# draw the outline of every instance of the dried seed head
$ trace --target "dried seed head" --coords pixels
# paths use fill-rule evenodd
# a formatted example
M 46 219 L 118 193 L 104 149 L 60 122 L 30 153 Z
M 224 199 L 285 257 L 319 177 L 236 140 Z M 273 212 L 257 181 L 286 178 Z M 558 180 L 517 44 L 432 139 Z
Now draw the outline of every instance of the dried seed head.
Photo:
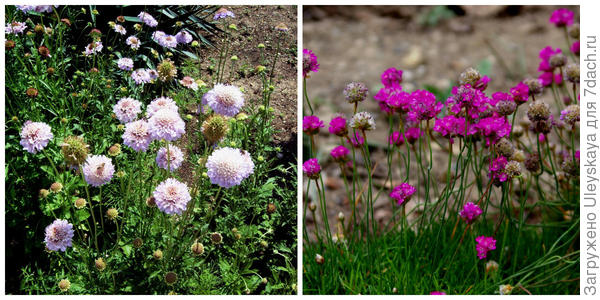
M 540 169 L 540 162 L 539 155 L 536 153 L 531 153 L 526 159 L 524 163 L 525 167 L 529 172 L 533 173 L 537 173 Z
M 87 203 L 85 199 L 83 198 L 77 198 L 74 202 L 74 206 L 78 209 L 80 209 L 86 206 Z
M 109 208 L 106 213 L 107 216 L 109 220 L 115 220 L 118 216 L 118 210 L 115 208 Z
M 368 97 L 368 89 L 364 83 L 360 82 L 350 82 L 345 88 L 343 92 L 344 95 L 346 100 L 350 103 L 355 103 L 360 102 L 364 100 Z
M 69 290 L 71 285 L 70 281 L 67 279 L 62 279 L 58 284 L 59 289 L 63 292 L 65 292 Z
M 571 177 L 574 177 L 579 176 L 579 164 L 578 162 L 571 159 L 566 159 L 568 160 L 563 161 L 561 165 L 561 169 L 568 175 Z
M 529 95 L 538 95 L 542 93 L 543 89 L 543 85 L 541 81 L 539 79 L 535 78 L 528 78 L 523 81 L 528 87 L 529 89 Z
M 161 62 L 157 67 L 157 71 L 159 75 L 159 79 L 164 82 L 168 82 L 174 79 L 177 75 L 177 70 L 174 63 L 169 59 L 166 59 Z
M 527 112 L 527 115 L 530 121 L 533 122 L 537 121 L 546 120 L 549 118 L 551 112 L 550 111 L 549 105 L 544 102 L 540 101 L 536 101 L 536 102 L 531 103 Z
M 565 68 L 565 77 L 568 81 L 572 83 L 579 84 L 580 78 L 580 70 L 579 65 L 574 63 L 569 63 Z
M 549 63 L 552 68 L 557 68 L 565 66 L 567 62 L 567 59 L 565 55 L 561 53 L 559 53 L 552 55 L 549 59 Z
M 523 151 L 521 150 L 515 150 L 513 154 L 510 158 L 512 160 L 514 160 L 520 162 L 524 162 L 525 160 L 525 155 Z
M 573 126 L 578 122 L 580 121 L 580 109 L 579 105 L 575 104 L 574 104 L 567 106 L 561 113 L 561 119 L 566 123 L 572 126 Z
M 193 243 L 190 249 L 191 249 L 192 254 L 196 256 L 202 255 L 204 252 L 204 248 L 203 244 L 196 241 L 196 242 Z
M 481 73 L 477 70 L 471 67 L 469 67 L 459 75 L 459 81 L 460 85 L 470 84 L 471 86 L 475 86 L 477 82 L 482 78 Z
M 165 282 L 169 285 L 171 285 L 175 284 L 177 280 L 177 276 L 176 273 L 172 272 L 167 272 L 164 277 Z
M 141 248 L 143 244 L 143 240 L 141 238 L 138 238 L 134 239 L 132 243 L 135 248 Z
M 211 143 L 215 143 L 221 140 L 227 134 L 228 130 L 228 123 L 226 117 L 218 114 L 214 114 L 204 121 L 201 127 L 201 131 L 206 140 Z
M 509 180 L 513 178 L 518 177 L 521 175 L 521 166 L 519 162 L 512 160 L 510 160 L 506 165 L 504 171 L 506 175 L 507 175 Z
M 31 98 L 34 98 L 38 96 L 38 90 L 32 87 L 28 87 L 26 91 L 26 95 Z
M 215 232 L 210 235 L 211 242 L 214 244 L 220 244 L 222 241 L 222 235 L 220 233 L 216 232 Z
M 63 186 L 60 182 L 55 182 L 51 184 L 50 189 L 53 192 L 58 193 L 62 190 Z
M 97 270 L 101 272 L 106 268 L 106 264 L 103 259 L 104 258 L 99 258 L 95 260 L 95 266 Z
M 532 123 L 530 129 L 535 133 L 542 134 L 546 134 L 550 132 L 552 127 L 552 122 L 549 120 L 541 120 Z
M 513 136 L 518 138 L 522 136 L 524 134 L 524 130 L 522 126 L 520 125 L 515 125 L 512 130 L 512 132 Z
M 276 210 L 276 205 L 273 203 L 269 203 L 267 206 L 267 213 L 270 214 L 274 213 Z
M 148 207 L 156 207 L 156 205 L 155 198 L 152 196 L 149 197 L 145 199 L 147 200 L 145 202 Z
M 508 139 L 503 137 L 495 144 L 496 150 L 497 153 L 507 158 L 510 158 L 513 154 L 515 150 L 514 146 L 513 145 Z
M 45 30 L 44 26 L 40 25 L 42 24 L 37 24 L 36 26 L 35 24 L 34 31 L 38 34 L 43 34 Z
M 117 143 L 116 143 L 109 148 L 108 153 L 109 155 L 114 157 L 119 155 L 121 152 L 121 145 Z
M 63 142 L 61 146 L 61 152 L 66 163 L 70 166 L 76 166 L 80 165 L 84 163 L 88 155 L 89 150 L 89 146 L 85 142 L 82 137 L 76 136 L 68 136 Z
M 517 107 L 517 103 L 513 101 L 500 101 L 496 104 L 495 108 L 499 115 L 506 116 L 513 114 L 515 111 Z
M 40 189 L 39 193 L 39 197 L 42 198 L 46 198 L 50 193 L 50 191 L 46 189 Z
M 6 51 L 13 49 L 16 45 L 14 41 L 10 40 L 6 40 L 5 43 L 5 50 L 8 50 Z
M 579 23 L 575 23 L 573 24 L 567 28 L 569 36 L 577 40 L 581 39 L 580 38 L 580 25 Z
M 162 250 L 158 249 L 153 252 L 153 258 L 157 260 L 161 260 L 163 258 L 163 254 Z

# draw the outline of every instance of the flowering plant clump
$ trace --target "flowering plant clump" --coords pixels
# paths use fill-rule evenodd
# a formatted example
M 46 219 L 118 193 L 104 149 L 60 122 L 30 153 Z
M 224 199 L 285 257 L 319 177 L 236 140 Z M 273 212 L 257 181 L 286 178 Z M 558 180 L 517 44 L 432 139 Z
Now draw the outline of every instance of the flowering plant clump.
M 304 39 L 316 48 L 304 51 L 304 124 L 303 187 L 304 191 L 303 282 L 304 294 L 424 294 L 441 295 L 447 293 L 490 294 L 498 293 L 563 294 L 579 292 L 579 134 L 580 112 L 578 51 L 568 50 L 579 35 L 574 11 L 558 8 L 549 19 L 549 28 L 565 32 L 566 41 L 542 46 L 538 57 L 522 57 L 531 67 L 532 77 L 527 77 L 504 65 L 506 57 L 496 57 L 503 62 L 501 68 L 492 63 L 487 67 L 452 70 L 451 86 L 430 85 L 445 72 L 444 67 L 427 61 L 434 58 L 429 53 L 446 53 L 451 46 L 466 50 L 473 45 L 465 39 L 443 47 L 440 52 L 416 47 L 403 60 L 384 56 L 396 54 L 387 47 L 403 43 L 383 35 L 378 46 L 358 42 L 360 51 L 338 44 L 349 39 L 343 36 L 345 22 L 337 23 L 331 41 L 317 39 L 328 35 L 322 29 L 314 36 L 307 32 Z M 407 64 L 406 69 L 391 67 L 372 71 L 373 66 L 381 66 L 384 60 Z M 449 65 L 467 63 L 473 52 L 449 60 Z M 309 86 L 318 85 L 319 101 L 312 101 Z M 339 49 L 347 49 L 352 62 L 341 61 Z M 318 60 L 325 68 L 310 70 Z M 380 19 L 377 26 L 393 26 Z M 430 44 L 413 38 L 410 43 Z M 493 48 L 489 56 L 501 56 Z M 361 62 L 359 54 L 370 57 Z M 486 37 L 486 43 L 492 44 L 493 39 Z M 377 90 L 371 98 L 368 90 Z M 320 130 L 328 122 L 328 131 Z M 439 33 L 446 28 L 431 29 Z M 428 10 L 419 6 L 415 11 Z M 556 259 L 563 261 L 557 268 Z M 353 42 L 362 39 L 351 36 Z M 419 71 L 429 75 L 419 77 Z
M 168 6 L 8 6 L 6 12 L 6 172 L 7 262 L 7 294 L 296 294 L 297 227 L 296 146 L 291 143 L 296 125 L 295 109 L 289 104 L 296 87 L 295 25 L 296 7 L 284 6 L 221 7 L 208 5 Z M 273 27 L 258 34 L 252 29 L 268 23 Z M 288 24 L 290 32 L 277 29 Z M 261 41 L 270 47 L 256 47 Z

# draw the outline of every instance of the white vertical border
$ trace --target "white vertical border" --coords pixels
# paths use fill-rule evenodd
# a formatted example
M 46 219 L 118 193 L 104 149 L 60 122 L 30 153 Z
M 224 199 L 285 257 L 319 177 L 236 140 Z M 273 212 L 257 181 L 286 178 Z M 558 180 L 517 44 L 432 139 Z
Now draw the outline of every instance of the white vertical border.
M 303 295 L 303 246 L 303 175 L 301 169 L 301 165 L 303 161 L 303 149 L 302 142 L 303 138 L 302 129 L 303 107 L 303 79 L 302 70 L 303 36 L 302 23 L 303 25 L 303 6 L 298 4 L 297 9 L 297 156 L 298 160 L 297 169 L 297 225 L 298 240 L 297 241 L 297 273 L 298 277 L 297 282 L 297 295 Z

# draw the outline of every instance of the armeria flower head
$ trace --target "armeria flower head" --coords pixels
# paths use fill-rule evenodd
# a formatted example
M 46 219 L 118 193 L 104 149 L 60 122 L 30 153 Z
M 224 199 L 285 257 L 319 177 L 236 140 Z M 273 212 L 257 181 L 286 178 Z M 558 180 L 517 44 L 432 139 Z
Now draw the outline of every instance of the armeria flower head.
M 148 121 L 150 128 L 150 132 L 153 138 L 154 139 L 159 140 L 174 141 L 180 138 L 185 132 L 185 124 L 177 112 L 169 109 L 161 109 L 152 115 Z
M 483 212 L 479 206 L 471 202 L 468 202 L 464 205 L 463 210 L 460 211 L 459 216 L 468 224 L 470 224 Z
M 74 235 L 73 225 L 68 222 L 67 220 L 57 219 L 45 228 L 45 237 L 44 241 L 48 250 L 55 251 L 60 251 L 64 252 L 67 248 L 72 246 L 72 239 Z
M 571 52 L 577 55 L 581 54 L 580 53 L 580 42 L 581 41 L 577 40 L 573 42 L 569 49 L 570 49 Z
M 395 187 L 392 191 L 389 196 L 397 201 L 398 205 L 401 205 L 408 201 L 416 191 L 416 188 L 412 186 L 407 183 L 401 183 L 400 185 Z
M 443 136 L 449 138 L 451 144 L 453 142 L 453 138 L 457 136 L 462 136 L 475 134 L 476 130 L 474 126 L 469 126 L 469 130 L 465 130 L 466 126 L 466 119 L 463 117 L 457 117 L 453 115 L 447 115 L 440 119 L 436 119 L 433 130 L 439 133 Z
M 516 86 L 511 88 L 510 91 L 511 95 L 513 96 L 513 100 L 519 105 L 524 103 L 527 102 L 529 95 L 529 86 L 522 82 L 519 82 Z
M 480 260 L 486 258 L 488 252 L 496 249 L 496 241 L 493 237 L 479 236 L 476 239 L 476 246 L 477 256 L 478 256 Z
M 344 89 L 343 93 L 346 100 L 350 103 L 355 103 L 363 101 L 367 98 L 368 98 L 368 89 L 364 83 L 360 82 L 350 82 Z
M 310 116 L 304 116 L 303 119 L 303 130 L 306 134 L 311 135 L 318 134 L 320 128 L 324 127 L 324 123 L 316 116 L 312 115 Z
M 148 26 L 151 27 L 155 27 L 159 24 L 158 23 L 155 18 L 146 12 L 144 11 L 143 11 L 138 14 L 138 18 Z
M 452 113 L 459 115 L 459 114 L 468 115 L 471 119 L 475 119 L 479 117 L 479 114 L 485 112 L 488 108 L 488 103 L 491 102 L 482 91 L 478 90 L 468 84 L 457 87 L 453 87 L 452 92 L 452 96 L 448 98 L 446 102 Z
M 248 152 L 243 150 L 227 147 L 216 149 L 206 160 L 207 173 L 211 183 L 225 188 L 229 188 L 241 184 L 242 181 L 251 175 L 254 171 L 254 164 Z
M 348 160 L 349 149 L 342 145 L 340 145 L 332 149 L 330 153 L 335 162 L 344 162 Z
M 423 131 L 421 131 L 419 127 L 411 127 L 405 130 L 405 139 L 408 143 L 413 144 L 424 134 Z
M 559 8 L 553 12 L 549 19 L 549 22 L 554 24 L 555 26 L 560 27 L 569 26 L 573 24 L 574 12 L 564 8 Z
M 545 72 L 551 72 L 555 69 L 553 68 L 550 62 L 551 57 L 552 57 L 558 54 L 562 54 L 562 50 L 559 48 L 554 49 L 550 46 L 547 46 L 541 50 L 539 54 L 540 62 L 538 67 L 538 71 Z
M 173 178 L 168 178 L 157 186 L 153 193 L 153 195 L 156 204 L 159 210 L 169 215 L 175 214 L 180 215 L 185 211 L 187 205 L 191 198 L 187 185 Z
M 507 158 L 503 156 L 499 156 L 491 161 L 489 165 L 489 174 L 488 174 L 491 180 L 497 185 L 508 180 L 508 176 L 507 175 L 504 171 L 505 168 L 507 163 Z
M 394 145 L 399 147 L 403 145 L 405 141 L 404 142 L 404 138 L 400 132 L 396 131 L 395 131 L 389 136 L 388 141 L 390 145 Z
M 317 56 L 311 50 L 307 49 L 303 49 L 303 76 L 304 78 L 308 77 L 309 73 L 312 72 L 318 72 L 319 68 L 319 65 L 317 60 Z
M 407 115 L 408 120 L 417 123 L 421 121 L 427 120 L 431 119 L 435 117 L 442 111 L 443 105 L 441 102 L 437 102 L 434 94 L 428 91 L 424 90 L 416 90 L 410 94 L 410 108 Z
M 50 126 L 42 122 L 38 122 L 26 121 L 20 133 L 21 140 L 20 144 L 24 149 L 30 153 L 35 154 L 45 148 L 53 137 Z
M 139 120 L 125 124 L 125 131 L 122 136 L 124 144 L 129 147 L 138 152 L 141 151 L 146 151 L 152 141 L 152 137 L 150 133 L 150 128 L 148 122 L 144 120 Z
M 119 69 L 129 71 L 133 69 L 133 60 L 130 58 L 123 57 L 125 58 L 120 58 L 117 62 Z
M 307 176 L 308 178 L 313 179 L 318 179 L 321 171 L 321 167 L 318 162 L 319 161 L 315 158 L 310 158 L 312 159 L 309 159 L 303 163 L 303 171 Z
M 547 72 L 543 72 L 543 73 L 539 75 L 538 79 L 544 87 L 551 86 L 554 82 L 554 84 L 558 85 L 562 84 L 563 80 L 563 79 L 562 75 L 558 73 L 556 74 L 555 74 L 551 71 Z
M 498 116 L 492 116 L 485 118 L 481 119 L 474 125 L 480 134 L 486 138 L 486 145 L 489 146 L 489 145 L 497 142 L 501 138 L 509 135 L 511 130 L 511 124 L 504 117 Z
M 402 82 L 402 77 L 403 71 L 392 67 L 387 69 L 381 74 L 381 82 L 384 86 L 385 87 L 391 88 L 395 88 L 399 87 Z
M 193 39 L 192 35 L 188 32 L 184 30 L 180 31 L 179 31 L 175 36 L 177 43 L 185 44 L 189 44 Z
M 168 152 L 166 147 L 162 147 L 158 150 L 156 158 L 156 162 L 159 167 L 166 170 L 174 171 L 180 167 L 184 159 L 184 155 L 180 148 L 174 145 L 168 145 Z
M 376 128 L 375 122 L 374 119 L 370 113 L 366 112 L 359 112 L 355 114 L 354 115 L 350 121 L 349 125 L 353 128 L 359 130 L 365 131 L 370 130 L 375 130 Z
M 139 101 L 129 97 L 124 97 L 119 100 L 113 107 L 113 111 L 120 122 L 124 124 L 131 122 L 137 119 L 137 115 L 141 112 L 141 107 L 142 103 Z
M 409 111 L 411 107 L 412 101 L 411 94 L 404 91 L 400 90 L 401 87 L 395 89 L 385 88 L 384 91 L 380 90 L 379 96 L 383 98 L 389 91 L 389 93 L 385 99 L 385 105 L 382 105 L 382 102 L 379 102 L 381 108 L 384 112 L 388 112 L 387 109 L 389 109 L 389 113 L 397 112 L 401 113 L 405 113 Z M 379 99 L 373 97 L 377 100 Z M 385 89 L 389 89 L 387 91 Z
M 131 49 L 135 50 L 139 49 L 140 45 L 140 42 L 138 38 L 134 36 L 130 36 L 126 39 L 126 43 Z
M 216 113 L 231 117 L 234 117 L 238 113 L 239 113 L 244 104 L 244 99 L 243 94 L 238 87 L 231 85 L 217 84 L 208 92 L 202 97 L 202 106 L 207 105 Z
M 349 141 L 355 149 L 356 148 L 360 148 L 364 143 L 364 139 L 359 131 L 356 131 L 354 135 L 354 136 L 349 137 Z
M 216 11 L 216 12 L 213 18 L 215 21 L 220 19 L 231 18 L 235 18 L 235 14 L 223 7 Z
M 330 121 L 328 129 L 330 133 L 341 137 L 346 136 L 348 132 L 347 125 L 347 120 L 342 116 L 336 116 Z
M 182 85 L 187 88 L 194 90 L 192 91 L 197 91 L 198 89 L 198 85 L 195 80 L 191 77 L 189 76 L 185 76 L 179 81 L 181 85 Z
M 114 167 L 112 163 L 111 159 L 103 155 L 91 155 L 87 157 L 87 158 L 82 168 L 83 170 L 84 177 L 87 183 L 95 187 L 101 186 L 110 182 L 115 171 Z
M 568 106 L 563 110 L 561 111 L 560 120 L 561 120 L 570 125 L 574 127 L 576 123 L 580 121 L 580 109 L 579 105 L 575 104 L 573 104 Z
M 147 118 L 151 118 L 156 112 L 162 109 L 167 109 L 176 112 L 178 112 L 178 107 L 176 103 L 172 98 L 168 97 L 158 97 L 160 98 L 155 98 L 148 106 L 146 110 L 146 116 Z

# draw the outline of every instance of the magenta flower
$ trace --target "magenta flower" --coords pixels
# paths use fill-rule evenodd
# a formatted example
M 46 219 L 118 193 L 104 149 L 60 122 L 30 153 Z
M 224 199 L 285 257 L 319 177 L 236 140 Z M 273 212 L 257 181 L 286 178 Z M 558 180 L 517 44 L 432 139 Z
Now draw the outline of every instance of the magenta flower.
M 330 133 L 341 137 L 346 136 L 348 131 L 347 128 L 347 121 L 344 117 L 340 116 L 337 116 L 332 119 L 329 124 L 329 128 L 328 129 Z
M 437 291 L 433 291 L 429 294 L 432 295 L 446 295 L 446 294 L 445 292 Z
M 510 91 L 511 95 L 513 96 L 513 100 L 519 105 L 524 103 L 527 102 L 529 95 L 529 89 L 528 85 L 524 84 L 523 82 L 519 82 L 516 86 L 511 88 Z
M 386 87 L 390 87 L 394 88 L 399 87 L 402 82 L 402 77 L 403 71 L 392 67 L 384 71 L 381 75 L 381 83 Z
M 476 239 L 477 244 L 476 246 L 477 256 L 478 256 L 480 260 L 486 258 L 488 252 L 496 249 L 496 240 L 492 237 L 478 236 Z
M 408 120 L 417 123 L 422 121 L 431 119 L 435 117 L 442 111 L 443 105 L 441 102 L 437 102 L 434 94 L 428 91 L 424 90 L 416 90 L 410 94 L 410 108 L 407 116 Z
M 313 179 L 318 179 L 321 171 L 321 168 L 316 158 L 311 158 L 313 159 L 309 159 L 303 163 L 303 171 L 307 176 L 308 178 Z
M 497 142 L 501 138 L 509 135 L 511 130 L 511 124 L 504 117 L 496 116 L 492 116 L 485 118 L 481 119 L 474 125 L 480 134 L 486 138 L 486 145 L 489 146 L 489 145 Z
M 53 137 L 50 126 L 42 122 L 38 122 L 26 121 L 20 133 L 21 140 L 19 145 L 22 145 L 24 149 L 30 153 L 35 154 L 45 148 Z
M 570 48 L 570 51 L 577 55 L 579 55 L 580 51 L 580 41 L 578 40 L 573 42 Z
M 538 139 L 540 143 L 544 143 L 546 141 L 546 137 L 544 133 L 540 133 Z
M 72 239 L 74 235 L 73 225 L 68 222 L 67 220 L 57 219 L 45 228 L 45 237 L 44 241 L 48 250 L 55 251 L 60 251 L 64 252 L 67 248 L 72 246 Z
M 491 100 L 481 91 L 472 87 L 471 85 L 467 84 L 457 87 L 453 87 L 451 96 L 447 99 L 446 103 L 450 109 L 454 114 L 460 114 L 463 109 L 472 120 L 478 118 L 480 113 L 486 111 Z
M 411 196 L 416 192 L 416 188 L 412 186 L 407 183 L 401 183 L 400 185 L 395 187 L 389 195 L 392 198 L 396 200 L 398 205 L 401 205 L 407 201 L 410 200 Z
M 550 17 L 549 22 L 554 24 L 556 27 L 560 27 L 572 25 L 573 23 L 574 14 L 573 12 L 569 10 L 564 8 L 560 8 L 560 9 L 555 10 Z
M 395 131 L 389 136 L 388 140 L 390 145 L 394 145 L 398 147 L 402 146 L 404 143 L 405 142 L 403 137 L 401 133 L 397 131 Z
M 550 58 L 555 55 L 563 53 L 561 52 L 563 51 L 559 48 L 554 49 L 550 46 L 547 46 L 541 50 L 539 54 L 539 58 L 541 59 L 540 63 L 538 67 L 538 71 L 545 72 L 549 72 L 553 71 L 554 68 L 551 66 L 550 62 Z
M 87 157 L 87 158 L 82 168 L 85 180 L 89 184 L 95 187 L 101 186 L 110 182 L 115 170 L 113 165 L 111 159 L 103 155 L 91 155 Z
M 303 49 L 303 76 L 304 78 L 308 77 L 308 76 L 310 72 L 317 72 L 319 69 L 319 65 L 317 59 L 317 57 L 311 50 L 307 49 Z
M 548 86 L 554 83 L 554 84 L 559 85 L 562 83 L 563 79 L 560 73 L 554 74 L 554 73 L 550 71 L 551 72 L 543 72 L 538 78 L 541 82 L 544 87 Z
M 453 115 L 448 115 L 440 119 L 436 119 L 433 130 L 439 133 L 443 136 L 449 138 L 451 144 L 453 141 L 453 137 L 460 136 L 470 135 L 475 134 L 476 130 L 474 126 L 469 126 L 469 130 L 465 130 L 466 124 L 466 119 L 462 117 L 457 117 Z
M 163 212 L 169 215 L 175 214 L 180 215 L 182 214 L 191 198 L 187 185 L 173 178 L 168 178 L 157 186 L 153 193 L 157 207 Z
M 490 82 L 490 78 L 488 76 L 484 75 L 474 84 L 473 88 L 478 89 L 476 90 L 484 91 L 487 87 L 488 83 Z
M 385 100 L 386 107 L 388 107 L 392 110 L 390 112 L 396 111 L 399 112 L 404 113 L 410 110 L 412 102 L 411 94 L 401 90 L 397 89 L 391 92 Z
M 364 143 L 364 139 L 360 133 L 359 131 L 356 131 L 353 137 L 349 137 L 349 142 L 356 148 L 360 148 Z
M 507 159 L 503 156 L 499 156 L 491 161 L 489 165 L 489 174 L 488 174 L 491 180 L 495 183 L 501 183 L 507 181 L 508 177 L 504 170 L 507 163 Z
M 413 144 L 424 134 L 418 127 L 412 127 L 405 130 L 405 139 L 408 143 Z
M 482 212 L 481 208 L 477 205 L 471 202 L 467 202 L 464 206 L 462 211 L 459 212 L 459 216 L 468 224 L 471 224 L 478 216 L 482 214 Z
M 306 134 L 311 135 L 318 134 L 320 128 L 324 127 L 324 123 L 316 116 L 304 116 L 303 121 L 303 130 Z
M 348 159 L 347 157 L 349 153 L 349 149 L 342 145 L 340 145 L 331 150 L 330 154 L 334 160 L 334 161 L 339 162 L 343 162 L 347 160 Z

